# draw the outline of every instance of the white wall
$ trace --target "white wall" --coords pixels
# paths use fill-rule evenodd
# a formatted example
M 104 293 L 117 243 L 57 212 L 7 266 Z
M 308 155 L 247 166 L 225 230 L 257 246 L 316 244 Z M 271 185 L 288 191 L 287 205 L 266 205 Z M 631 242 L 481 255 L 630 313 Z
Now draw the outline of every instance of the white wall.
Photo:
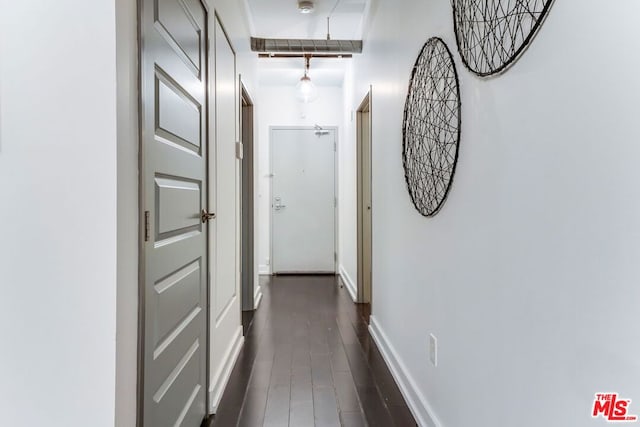
M 271 274 L 270 260 L 271 256 L 270 215 L 271 211 L 270 194 L 271 180 L 268 175 L 270 174 L 270 152 L 269 127 L 274 126 L 313 126 L 317 124 L 321 126 L 337 126 L 341 131 L 343 122 L 343 95 L 341 86 L 318 86 L 318 99 L 310 104 L 302 104 L 295 98 L 295 85 L 287 86 L 273 86 L 264 83 L 259 89 L 260 93 L 260 102 L 256 104 L 258 115 L 258 140 L 257 154 L 259 165 L 257 176 L 259 180 L 258 206 L 259 214 L 258 226 L 259 230 L 258 239 L 259 254 L 258 258 L 260 274 Z M 341 144 L 342 134 L 337 142 Z
M 362 99 L 358 100 L 354 98 L 354 85 L 352 64 L 348 65 L 343 86 L 343 134 L 339 153 L 340 159 L 339 218 L 340 228 L 339 243 L 340 265 L 340 274 L 352 298 L 357 299 L 358 268 L 357 263 L 357 181 L 356 112 Z
M 138 309 L 138 218 L 139 214 L 138 197 L 138 162 L 139 158 L 138 123 L 138 57 L 137 34 L 137 4 L 128 0 L 116 0 L 116 26 L 118 30 L 116 35 L 117 65 L 117 146 L 118 177 L 117 192 L 117 313 L 116 354 L 115 426 L 120 427 L 135 427 L 137 415 Z
M 2 341 L 0 360 L 0 424 L 15 427 L 41 425 L 65 427 L 91 424 L 105 427 L 114 425 L 116 362 L 116 238 L 117 234 L 116 57 L 115 1 L 109 0 L 82 2 L 69 0 L 17 2 L 2 0 L 0 4 L 0 112 L 0 334 Z
M 365 54 L 355 60 L 354 101 L 358 102 L 373 83 L 373 228 L 374 238 L 373 329 L 406 388 L 417 417 L 427 426 L 429 414 L 442 427 L 482 426 L 575 427 L 604 425 L 604 421 L 589 418 L 595 392 L 615 391 L 632 400 L 632 414 L 640 414 L 640 328 L 637 321 L 640 298 L 640 199 L 638 195 L 640 145 L 639 108 L 640 29 L 637 24 L 640 6 L 636 0 L 618 0 L 614 6 L 604 0 L 556 1 L 541 31 L 520 61 L 503 76 L 481 80 L 464 69 L 456 49 L 449 2 L 402 1 L 381 3 L 365 40 Z M 402 114 L 410 70 L 422 46 L 430 36 L 442 36 L 454 53 L 462 90 L 462 137 L 458 167 L 449 198 L 436 218 L 425 219 L 415 211 L 405 188 L 401 157 Z M 434 333 L 439 339 L 439 367 L 429 364 L 427 334 Z

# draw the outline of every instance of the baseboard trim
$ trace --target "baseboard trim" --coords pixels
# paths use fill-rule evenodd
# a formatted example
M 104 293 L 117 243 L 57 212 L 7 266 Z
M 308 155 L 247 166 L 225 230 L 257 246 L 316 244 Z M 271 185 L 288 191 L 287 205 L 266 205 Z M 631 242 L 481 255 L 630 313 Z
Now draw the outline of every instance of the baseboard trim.
M 431 406 L 427 400 L 417 387 L 416 382 L 406 368 L 406 367 L 378 323 L 377 319 L 372 315 L 370 319 L 369 332 L 381 353 L 393 376 L 400 389 L 402 394 L 418 425 L 422 427 L 442 427 Z
M 268 265 L 259 265 L 259 275 L 270 275 L 272 274 L 271 269 L 272 268 Z
M 254 310 L 258 308 L 263 296 L 262 290 L 260 285 L 257 285 L 254 295 Z
M 217 410 L 224 391 L 226 387 L 232 371 L 238 357 L 244 341 L 242 326 L 239 326 L 234 336 L 232 343 L 225 356 L 223 365 L 219 373 L 210 386 L 209 395 L 211 396 L 210 407 L 210 414 L 215 414 Z
M 354 302 L 357 302 L 357 290 L 356 286 L 344 267 L 342 264 L 339 268 L 339 273 L 347 289 L 347 290 Z

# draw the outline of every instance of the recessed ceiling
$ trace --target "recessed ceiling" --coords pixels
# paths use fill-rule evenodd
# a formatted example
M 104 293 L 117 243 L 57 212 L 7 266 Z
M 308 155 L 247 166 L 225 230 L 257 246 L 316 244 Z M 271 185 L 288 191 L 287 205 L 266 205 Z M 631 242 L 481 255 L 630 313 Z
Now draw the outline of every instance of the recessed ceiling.
M 325 39 L 327 35 L 327 17 L 336 4 L 336 0 L 315 0 L 314 12 L 309 14 L 302 14 L 297 10 L 297 0 L 247 0 L 252 18 L 255 33 L 254 37 L 275 38 L 306 38 Z M 340 0 L 331 18 L 331 39 L 360 39 L 363 17 L 368 0 Z

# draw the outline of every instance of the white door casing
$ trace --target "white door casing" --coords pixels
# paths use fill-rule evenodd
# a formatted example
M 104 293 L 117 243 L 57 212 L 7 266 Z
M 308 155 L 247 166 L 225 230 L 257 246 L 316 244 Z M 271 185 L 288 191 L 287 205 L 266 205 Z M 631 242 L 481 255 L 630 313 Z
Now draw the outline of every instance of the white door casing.
M 141 362 L 140 425 L 146 427 L 199 427 L 206 414 L 207 312 L 207 252 L 208 222 L 202 220 L 202 211 L 207 205 L 207 166 L 208 144 L 207 115 L 208 103 L 207 80 L 207 9 L 200 0 L 143 0 L 141 4 L 141 194 L 141 237 L 142 241 L 141 274 Z
M 357 228 L 357 254 L 358 270 L 357 279 L 358 283 L 357 290 L 357 301 L 361 303 L 372 303 L 372 176 L 372 153 L 371 90 L 361 104 L 357 114 Z
M 336 186 L 336 172 L 337 141 L 335 128 L 320 129 L 308 128 L 271 128 L 271 155 L 272 195 L 271 205 L 272 225 L 272 257 L 273 273 L 336 273 L 336 215 L 337 209 Z
M 253 134 L 254 118 L 254 105 L 245 86 L 240 82 L 240 131 L 243 155 L 240 161 L 240 180 L 241 196 L 240 200 L 241 235 L 240 242 L 241 264 L 240 275 L 242 302 L 242 311 L 254 310 L 256 306 L 255 295 L 256 285 L 255 281 L 254 256 L 255 251 L 254 220 L 255 207 L 254 202 L 254 138 Z

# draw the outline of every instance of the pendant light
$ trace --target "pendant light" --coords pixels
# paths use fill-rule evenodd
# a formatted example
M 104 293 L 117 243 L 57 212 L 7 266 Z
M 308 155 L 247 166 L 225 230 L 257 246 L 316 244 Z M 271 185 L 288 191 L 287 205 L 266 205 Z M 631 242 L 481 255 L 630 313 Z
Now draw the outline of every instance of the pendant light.
M 304 103 L 309 103 L 314 101 L 317 99 L 318 93 L 316 86 L 313 83 L 308 75 L 310 64 L 311 55 L 305 55 L 305 69 L 303 77 L 301 78 L 296 87 L 296 96 L 298 100 Z

